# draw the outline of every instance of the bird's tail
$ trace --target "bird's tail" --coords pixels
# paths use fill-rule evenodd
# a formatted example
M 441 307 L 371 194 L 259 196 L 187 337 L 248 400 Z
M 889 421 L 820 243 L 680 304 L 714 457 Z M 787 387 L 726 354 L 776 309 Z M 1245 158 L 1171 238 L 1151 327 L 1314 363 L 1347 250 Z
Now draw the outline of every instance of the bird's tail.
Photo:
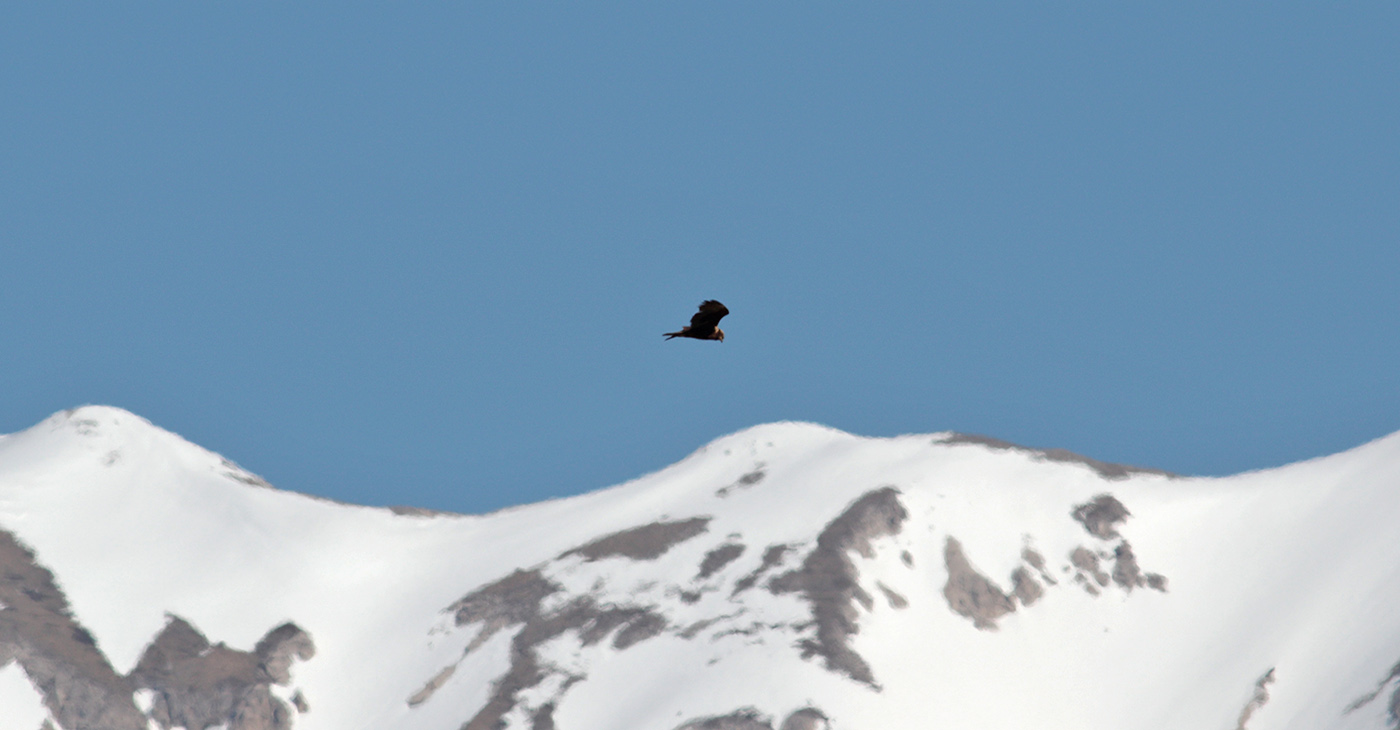
M 672 339 L 681 335 L 682 331 L 667 333 L 663 333 L 663 335 L 667 340 Z

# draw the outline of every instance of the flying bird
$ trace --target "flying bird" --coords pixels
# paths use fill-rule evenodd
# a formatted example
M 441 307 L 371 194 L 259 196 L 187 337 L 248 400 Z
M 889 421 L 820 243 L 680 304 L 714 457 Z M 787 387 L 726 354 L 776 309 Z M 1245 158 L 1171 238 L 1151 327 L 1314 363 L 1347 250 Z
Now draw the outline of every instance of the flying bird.
M 725 337 L 723 330 L 718 328 L 718 322 L 730 312 L 723 304 L 714 300 L 706 300 L 699 307 L 699 311 L 691 317 L 690 325 L 679 331 L 663 334 L 668 339 L 682 337 L 706 340 L 717 340 L 723 342 Z

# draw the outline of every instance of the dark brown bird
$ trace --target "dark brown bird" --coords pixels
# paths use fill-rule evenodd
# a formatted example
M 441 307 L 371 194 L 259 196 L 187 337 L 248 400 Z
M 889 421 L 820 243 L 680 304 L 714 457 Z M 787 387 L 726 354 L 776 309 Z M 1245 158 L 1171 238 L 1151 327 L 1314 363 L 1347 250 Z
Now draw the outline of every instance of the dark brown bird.
M 706 300 L 699 307 L 699 311 L 692 316 L 690 324 L 679 331 L 663 334 L 668 339 L 682 337 L 706 340 L 717 340 L 723 342 L 725 338 L 723 330 L 718 328 L 718 322 L 730 312 L 723 304 L 714 300 Z

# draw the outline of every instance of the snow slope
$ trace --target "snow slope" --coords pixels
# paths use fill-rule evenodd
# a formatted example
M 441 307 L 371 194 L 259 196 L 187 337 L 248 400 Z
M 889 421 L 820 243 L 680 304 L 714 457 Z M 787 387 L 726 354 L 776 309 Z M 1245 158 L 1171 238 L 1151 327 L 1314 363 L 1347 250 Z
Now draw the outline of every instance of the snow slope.
M 947 433 L 873 440 L 802 422 L 767 424 L 721 438 L 664 470 L 609 489 L 480 516 L 408 514 L 336 503 L 271 488 L 249 472 L 124 410 L 92 406 L 57 414 L 29 430 L 0 438 L 0 528 L 18 541 L 0 622 L 0 717 L 45 718 L 67 730 L 92 722 L 51 692 L 44 708 L 16 677 L 21 664 L 33 685 L 88 681 L 90 704 L 126 703 L 156 728 L 217 706 L 229 728 L 428 730 L 485 727 L 579 730 L 611 728 L 1057 728 L 1143 730 L 1378 728 L 1393 726 L 1400 680 L 1400 434 L 1327 458 L 1221 479 L 1178 478 Z M 77 641 L 40 641 L 61 621 Z M 50 583 L 24 594 L 19 574 Z

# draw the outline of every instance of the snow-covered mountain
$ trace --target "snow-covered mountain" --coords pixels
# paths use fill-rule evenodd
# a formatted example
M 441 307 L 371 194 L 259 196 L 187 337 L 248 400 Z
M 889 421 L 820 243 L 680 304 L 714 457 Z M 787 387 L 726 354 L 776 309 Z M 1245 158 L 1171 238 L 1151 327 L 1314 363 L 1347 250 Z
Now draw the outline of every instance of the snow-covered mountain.
M 0 730 L 92 729 L 541 730 L 849 730 L 1011 728 L 1248 730 L 1394 727 L 1400 714 L 1400 434 L 1330 457 L 1227 478 L 1184 478 L 948 432 L 873 440 L 802 422 L 763 425 L 718 439 L 671 467 L 614 488 L 476 517 L 346 505 L 275 489 L 236 465 L 120 409 L 84 406 L 0 441 Z

